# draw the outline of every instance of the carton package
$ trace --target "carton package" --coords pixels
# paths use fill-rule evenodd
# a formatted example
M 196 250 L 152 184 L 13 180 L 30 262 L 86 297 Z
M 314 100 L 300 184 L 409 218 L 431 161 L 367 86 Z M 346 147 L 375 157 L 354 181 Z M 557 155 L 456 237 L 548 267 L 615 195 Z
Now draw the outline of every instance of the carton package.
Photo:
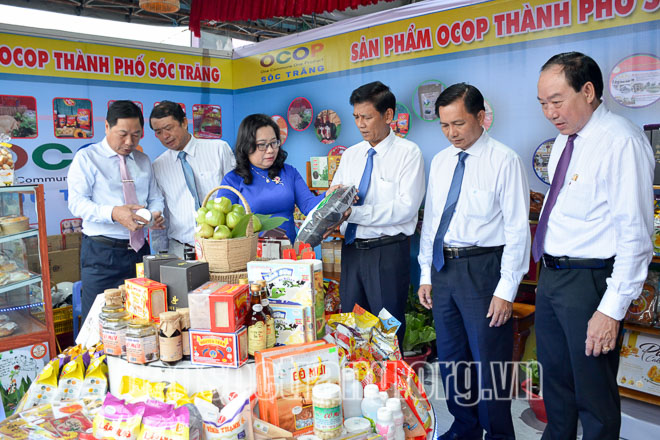
M 191 363 L 205 365 L 234 368 L 238 368 L 244 364 L 248 358 L 247 348 L 248 343 L 246 327 L 240 327 L 237 332 L 224 333 L 190 329 L 189 333 L 191 352 Z
M 158 322 L 160 313 L 167 311 L 167 287 L 165 284 L 145 278 L 134 278 L 125 281 L 126 291 L 126 311 L 138 318 Z
M 334 240 L 331 242 L 333 247 L 334 255 L 333 272 L 338 273 L 342 272 L 341 271 L 341 264 L 342 244 L 342 240 Z
M 322 156 L 320 157 L 310 157 L 311 167 L 312 187 L 317 188 L 326 188 L 329 186 L 328 169 L 328 156 Z
M 331 185 L 335 174 L 338 167 L 341 159 L 341 155 L 333 155 L 327 157 L 328 165 L 328 175 L 329 185 Z
M 315 341 L 308 343 L 291 346 L 277 347 L 257 352 L 255 356 L 257 373 L 257 394 L 259 405 L 259 412 L 262 419 L 290 432 L 296 437 L 312 432 L 313 426 L 312 387 L 317 384 L 326 383 L 339 384 L 339 361 L 337 347 L 333 344 L 328 344 L 323 341 Z
M 188 308 L 188 293 L 206 282 L 210 279 L 208 262 L 198 261 L 188 261 L 179 260 L 167 262 L 160 266 L 160 281 L 168 286 L 168 310 L 174 311 L 178 308 Z
M 273 314 L 276 336 L 276 345 L 292 345 L 311 341 L 306 340 L 305 317 L 304 312 L 306 307 L 298 305 L 272 304 L 271 307 Z
M 210 323 L 211 331 L 216 332 L 232 332 L 244 325 L 248 315 L 250 306 L 249 296 L 250 294 L 248 285 L 228 284 L 221 287 L 209 295 Z
M 197 329 L 210 330 L 211 328 L 211 316 L 209 300 L 209 295 L 228 283 L 217 281 L 208 281 L 190 292 L 188 295 L 188 304 L 191 324 L 191 328 Z
M 329 273 L 334 272 L 334 246 L 332 241 L 325 241 L 321 243 L 322 265 L 324 273 Z
M 139 278 L 143 278 L 145 277 L 144 272 L 144 263 L 142 262 L 138 263 L 136 263 L 136 277 Z
M 70 234 L 60 234 L 52 235 L 47 237 L 50 280 L 54 284 L 66 281 L 74 282 L 80 280 L 80 253 L 81 233 L 72 233 Z M 39 257 L 39 251 L 36 240 L 32 241 L 26 241 L 27 247 L 28 269 L 36 272 L 40 272 L 41 263 Z M 29 244 L 34 243 L 34 248 Z
M 161 282 L 160 273 L 160 266 L 169 262 L 174 261 L 183 261 L 175 255 L 171 254 L 158 254 L 154 255 L 148 255 L 143 257 L 144 271 L 144 277 L 156 281 Z
M 624 329 L 623 341 L 620 353 L 620 360 L 617 381 L 620 386 L 643 392 L 657 396 L 660 396 L 660 356 L 658 356 L 658 340 L 656 336 Z
M 311 329 L 311 333 L 315 334 L 317 339 L 321 339 L 324 335 L 325 326 L 323 273 L 321 260 L 272 260 L 270 261 L 252 261 L 247 264 L 248 279 L 252 283 L 262 280 L 266 281 L 271 305 L 278 304 L 304 306 L 307 320 L 304 327 Z

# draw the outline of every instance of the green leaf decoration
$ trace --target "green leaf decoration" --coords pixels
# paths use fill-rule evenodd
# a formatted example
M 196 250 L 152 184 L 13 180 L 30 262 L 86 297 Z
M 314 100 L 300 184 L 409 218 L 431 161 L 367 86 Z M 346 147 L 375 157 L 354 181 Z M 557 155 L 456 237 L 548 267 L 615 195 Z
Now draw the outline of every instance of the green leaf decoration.
M 234 228 L 232 232 L 232 238 L 236 238 L 245 237 L 248 224 L 253 214 L 247 214 L 242 217 Z
M 281 217 L 272 217 L 272 215 L 257 214 L 253 214 L 261 221 L 262 227 L 261 232 L 270 230 L 274 229 L 278 227 L 288 220 L 287 218 Z

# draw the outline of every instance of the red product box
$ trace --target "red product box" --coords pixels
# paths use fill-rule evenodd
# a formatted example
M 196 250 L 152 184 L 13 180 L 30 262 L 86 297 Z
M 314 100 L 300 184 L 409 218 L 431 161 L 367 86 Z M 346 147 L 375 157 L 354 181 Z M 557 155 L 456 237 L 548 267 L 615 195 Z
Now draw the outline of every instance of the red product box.
M 227 284 L 218 289 L 209 296 L 209 305 L 211 316 L 211 332 L 234 332 L 245 324 L 249 310 L 250 305 L 249 300 L 249 285 Z
M 158 322 L 160 313 L 167 311 L 167 285 L 147 278 L 134 278 L 125 281 L 126 291 L 126 311 L 138 318 Z
M 247 328 L 243 326 L 236 333 L 228 333 L 197 330 L 190 329 L 189 333 L 191 352 L 191 363 L 196 364 L 235 368 L 242 366 L 248 359 L 248 347 Z

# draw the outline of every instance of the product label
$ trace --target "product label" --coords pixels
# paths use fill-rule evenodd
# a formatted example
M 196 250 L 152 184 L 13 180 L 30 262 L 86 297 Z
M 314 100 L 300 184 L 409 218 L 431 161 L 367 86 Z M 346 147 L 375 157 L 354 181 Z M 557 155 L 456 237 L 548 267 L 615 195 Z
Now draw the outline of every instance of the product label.
M 125 336 L 126 330 L 122 329 L 118 330 L 104 329 L 103 332 L 103 341 L 105 353 L 109 355 L 120 356 L 126 353 Z
M 180 335 L 168 338 L 159 337 L 160 347 L 160 360 L 167 362 L 173 362 L 181 360 L 182 356 L 183 356 L 182 339 Z
M 248 354 L 254 355 L 255 351 L 264 350 L 266 346 L 267 329 L 264 322 L 258 322 L 248 327 Z
M 150 335 L 152 336 L 140 337 L 126 337 L 126 351 L 127 361 L 131 363 L 143 364 L 157 360 L 158 360 L 158 343 L 156 335 Z
M 325 433 L 332 433 L 341 429 L 342 425 L 342 412 L 341 405 L 337 405 L 329 408 L 315 406 L 313 407 L 314 417 L 314 427 L 315 431 L 319 431 Z

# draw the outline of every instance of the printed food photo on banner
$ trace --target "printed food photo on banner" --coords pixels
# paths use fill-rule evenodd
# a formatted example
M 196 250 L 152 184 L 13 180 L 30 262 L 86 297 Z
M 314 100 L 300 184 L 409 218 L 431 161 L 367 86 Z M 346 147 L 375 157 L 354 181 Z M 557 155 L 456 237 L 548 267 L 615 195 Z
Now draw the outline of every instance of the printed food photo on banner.
M 536 175 L 541 181 L 547 185 L 550 185 L 550 181 L 548 173 L 548 163 L 550 158 L 550 154 L 555 140 L 555 138 L 544 140 L 536 149 L 533 158 L 533 168 Z
M 37 119 L 36 98 L 29 96 L 0 95 L 0 135 L 3 134 L 13 138 L 36 138 L 38 134 Z
M 314 123 L 316 136 L 323 144 L 333 144 L 341 132 L 341 121 L 335 110 L 322 110 L 317 116 Z
M 192 109 L 193 113 L 193 134 L 196 138 L 205 139 L 220 139 L 222 136 L 222 120 L 221 107 L 217 105 L 195 104 Z
M 404 138 L 408 135 L 410 127 L 410 113 L 408 108 L 404 104 L 397 102 L 396 105 L 396 111 L 393 119 L 390 125 L 391 128 L 398 137 Z
M 620 104 L 627 107 L 636 108 L 649 106 L 656 102 L 660 97 L 660 58 L 654 55 L 648 54 L 638 54 L 629 56 L 622 60 L 612 69 L 609 80 L 609 87 L 610 93 L 615 100 Z
M 93 123 L 92 101 L 88 99 L 64 98 L 55 98 L 53 101 L 53 117 L 55 137 L 60 138 L 92 138 L 94 134 Z
M 313 115 L 313 109 L 310 101 L 303 97 L 296 97 L 291 103 L 288 108 L 287 117 L 289 124 L 295 131 L 303 131 L 308 128 L 311 123 Z
M 282 146 L 285 142 L 288 136 L 288 126 L 285 119 L 282 116 L 278 115 L 274 115 L 270 117 L 275 121 L 279 128 L 280 132 L 280 137 Z
M 420 84 L 416 89 L 412 99 L 413 110 L 418 118 L 424 121 L 433 121 L 437 119 L 435 112 L 435 102 L 446 86 L 441 81 L 435 80 L 428 80 Z

